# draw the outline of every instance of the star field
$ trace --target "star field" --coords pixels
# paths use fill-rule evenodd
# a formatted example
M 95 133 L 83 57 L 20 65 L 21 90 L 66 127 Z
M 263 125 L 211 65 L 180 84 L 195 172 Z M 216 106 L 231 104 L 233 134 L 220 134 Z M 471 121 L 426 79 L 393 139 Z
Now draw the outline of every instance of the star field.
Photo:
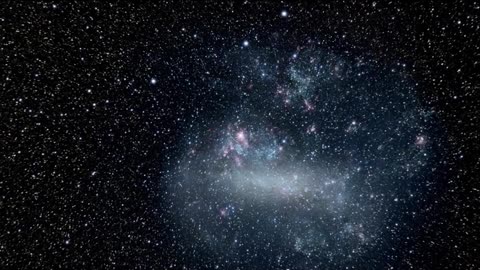
M 230 2 L 216 1 L 161 1 L 157 3 L 38 1 L 30 3 L 8 2 L 0 8 L 1 41 L 0 152 L 0 207 L 3 219 L 0 234 L 0 269 L 475 269 L 479 269 L 480 187 L 477 180 L 479 165 L 479 109 L 476 101 L 480 3 L 463 1 L 449 3 L 337 2 L 332 3 L 257 1 Z

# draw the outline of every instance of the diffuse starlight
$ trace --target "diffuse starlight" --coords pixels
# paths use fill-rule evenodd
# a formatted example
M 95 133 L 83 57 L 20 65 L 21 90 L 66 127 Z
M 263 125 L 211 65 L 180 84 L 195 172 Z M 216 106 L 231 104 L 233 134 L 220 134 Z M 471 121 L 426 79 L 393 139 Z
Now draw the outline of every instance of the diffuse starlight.
M 194 246 L 217 252 L 221 256 L 229 256 L 233 253 L 237 258 L 250 259 L 247 251 L 258 246 L 259 242 L 269 242 L 268 256 L 256 259 L 274 261 L 288 253 L 306 257 L 308 262 L 319 260 L 334 260 L 339 266 L 387 243 L 382 237 L 389 223 L 390 213 L 395 213 L 400 195 L 393 192 L 399 184 L 406 190 L 413 186 L 415 179 L 427 162 L 429 146 L 423 127 L 429 120 L 412 94 L 413 83 L 400 73 L 393 73 L 363 62 L 350 62 L 316 47 L 296 51 L 296 58 L 291 60 L 288 53 L 274 57 L 269 56 L 269 50 L 262 51 L 258 48 L 231 53 L 236 57 L 226 57 L 244 63 L 238 74 L 225 79 L 215 87 L 234 96 L 244 91 L 240 82 L 237 89 L 223 89 L 223 85 L 234 85 L 238 77 L 249 82 L 249 95 L 240 95 L 238 102 L 230 105 L 226 116 L 215 120 L 219 125 L 191 131 L 203 135 L 195 146 L 200 150 L 185 157 L 177 169 L 179 176 L 172 188 L 175 199 L 175 209 L 186 231 L 194 240 Z M 264 66 L 275 67 L 270 77 L 261 76 Z M 274 62 L 288 62 L 282 70 Z

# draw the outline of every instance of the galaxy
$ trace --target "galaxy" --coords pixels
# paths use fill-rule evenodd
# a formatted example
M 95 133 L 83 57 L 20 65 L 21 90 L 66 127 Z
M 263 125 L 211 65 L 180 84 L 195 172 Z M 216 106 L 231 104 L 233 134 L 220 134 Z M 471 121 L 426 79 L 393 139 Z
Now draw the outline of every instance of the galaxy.
M 476 70 L 478 64 L 480 3 L 464 1 L 447 3 L 342 2 L 226 1 L 93 2 L 41 1 L 29 3 L 8 1 L 1 9 L 2 94 L 0 98 L 1 127 L 0 204 L 4 219 L 0 237 L 0 268 L 9 269 L 479 269 L 480 230 L 479 140 Z
M 433 113 L 420 105 L 414 94 L 415 84 L 406 74 L 388 69 L 377 69 L 365 59 L 346 60 L 314 46 L 293 52 L 279 52 L 274 48 L 255 48 L 238 47 L 226 55 L 225 65 L 235 67 L 230 75 L 216 84 L 232 98 L 224 113 L 208 121 L 211 125 L 195 128 L 185 139 L 185 150 L 176 168 L 177 175 L 170 188 L 172 204 L 187 235 L 192 238 L 193 250 L 208 248 L 222 258 L 230 258 L 233 251 L 239 261 L 275 265 L 285 260 L 307 269 L 320 265 L 322 260 L 337 266 L 354 262 L 371 251 L 392 244 L 384 240 L 396 236 L 385 228 L 399 226 L 394 223 L 400 203 L 414 217 L 416 201 L 423 196 L 427 183 L 416 182 L 423 175 L 427 175 L 440 149 L 428 141 L 441 133 Z M 258 250 L 258 258 L 248 250 Z M 271 56 L 272 52 L 285 58 Z

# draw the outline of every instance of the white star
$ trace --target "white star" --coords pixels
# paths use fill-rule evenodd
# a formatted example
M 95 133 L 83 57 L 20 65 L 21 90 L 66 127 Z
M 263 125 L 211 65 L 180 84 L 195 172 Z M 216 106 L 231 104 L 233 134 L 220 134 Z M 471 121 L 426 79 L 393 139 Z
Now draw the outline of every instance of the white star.
M 288 12 L 285 10 L 281 12 L 281 16 L 283 17 L 287 17 L 288 16 Z

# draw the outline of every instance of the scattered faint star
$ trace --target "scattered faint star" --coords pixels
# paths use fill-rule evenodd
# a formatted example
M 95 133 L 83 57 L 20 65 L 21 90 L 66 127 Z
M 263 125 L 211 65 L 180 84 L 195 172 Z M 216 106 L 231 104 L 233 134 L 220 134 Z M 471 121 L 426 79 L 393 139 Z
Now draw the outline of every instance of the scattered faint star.
M 478 126 L 479 109 L 473 97 L 478 89 L 475 56 L 479 43 L 478 18 L 473 15 L 480 7 L 472 1 L 433 1 L 427 4 L 408 5 L 400 2 L 339 1 L 328 3 L 261 1 L 166 1 L 131 5 L 70 0 L 67 6 L 56 0 L 27 3 L 6 0 L 8 12 L 2 16 L 3 91 L 0 99 L 2 120 L 2 185 L 3 220 L 7 227 L 0 233 L 3 268 L 52 268 L 241 269 L 383 269 L 387 267 L 429 269 L 480 269 L 475 245 L 480 235 L 480 220 L 470 217 L 480 209 L 474 203 L 480 192 L 476 186 L 479 137 L 471 128 Z

